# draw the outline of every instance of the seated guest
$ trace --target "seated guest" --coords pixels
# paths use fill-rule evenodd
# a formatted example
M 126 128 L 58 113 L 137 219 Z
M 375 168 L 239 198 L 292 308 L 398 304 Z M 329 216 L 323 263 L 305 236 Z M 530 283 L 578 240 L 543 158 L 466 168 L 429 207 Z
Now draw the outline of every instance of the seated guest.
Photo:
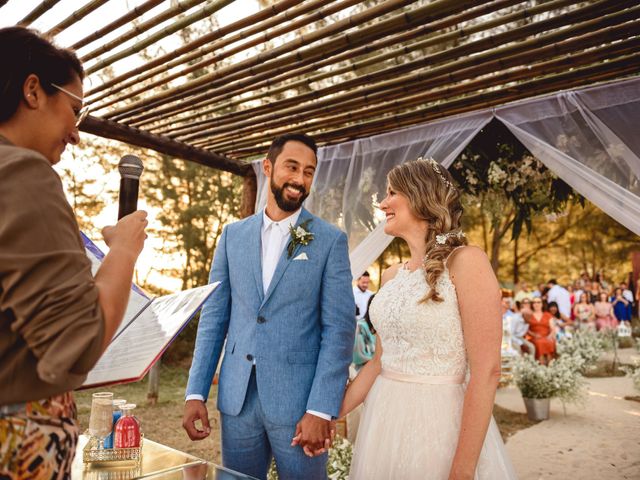
M 556 303 L 556 307 L 560 315 L 558 316 L 565 322 L 571 322 L 571 307 L 570 292 L 562 286 L 558 285 L 554 278 L 547 283 L 548 289 L 546 298 L 547 304 Z
M 593 305 L 589 301 L 589 294 L 585 292 L 580 295 L 578 303 L 574 306 L 574 313 L 576 320 L 576 326 L 580 329 L 590 329 L 595 330 L 596 327 L 595 322 L 595 313 Z
M 375 353 L 376 337 L 375 338 L 376 331 L 370 319 L 369 312 L 369 307 L 376 294 L 372 294 L 367 304 L 365 305 L 366 311 L 364 318 L 357 321 L 353 357 L 353 361 L 356 371 L 366 364 L 370 360 L 372 359 Z
M 105 228 L 103 234 L 110 249 L 94 279 L 73 212 L 65 197 L 60 179 L 52 166 L 58 162 L 67 144 L 79 143 L 78 123 L 82 118 L 82 66 L 73 52 L 55 46 L 34 31 L 21 27 L 0 28 L 0 55 L 5 65 L 0 72 L 0 208 L 3 217 L 0 226 L 0 479 L 39 479 L 68 478 L 78 436 L 76 410 L 71 391 L 80 386 L 111 340 L 125 314 L 135 262 L 143 246 L 147 213 L 139 211 L 120 220 L 116 226 Z
M 553 323 L 553 316 L 549 313 L 543 311 L 542 299 L 536 297 L 532 302 L 532 306 L 533 310 L 529 322 L 529 329 L 526 338 L 534 344 L 536 351 L 536 359 L 541 363 L 545 365 L 552 359 L 555 354 L 556 347 L 555 336 L 555 331 Z
M 531 299 L 533 298 L 533 293 L 530 289 L 528 284 L 526 282 L 522 282 L 518 291 L 515 293 L 514 300 L 520 302 L 526 298 L 530 300 Z
M 588 293 L 589 297 L 589 302 L 593 304 L 597 301 L 598 301 L 601 290 L 600 282 L 594 281 L 592 283 L 591 281 L 591 286 L 587 293 Z
M 634 296 L 632 290 L 628 286 L 627 282 L 622 282 L 620 286 L 622 292 L 622 296 L 628 303 L 627 308 L 627 312 L 625 317 L 629 323 L 632 318 L 633 314 Z
M 564 337 L 571 337 L 571 334 L 573 322 L 569 319 L 565 319 L 561 314 L 558 306 L 556 302 L 550 302 L 547 306 L 547 310 L 554 318 L 554 324 L 556 332 L 556 338 L 559 340 Z
M 613 305 L 608 300 L 606 292 L 601 292 L 598 301 L 595 302 L 594 309 L 597 331 L 608 329 L 612 329 L 618 327 L 618 321 L 615 315 Z
M 529 328 L 529 326 L 519 311 L 517 311 L 517 302 L 513 311 L 512 308 L 513 303 L 510 298 L 503 298 L 503 322 L 506 318 L 510 324 L 511 340 L 513 348 L 520 353 L 528 353 L 535 356 L 535 348 L 534 344 L 525 338 Z
M 631 318 L 630 317 L 629 303 L 625 297 L 623 296 L 623 292 L 622 288 L 615 288 L 614 295 L 610 297 L 609 301 L 612 305 L 614 314 L 616 318 L 619 322 L 630 322 Z

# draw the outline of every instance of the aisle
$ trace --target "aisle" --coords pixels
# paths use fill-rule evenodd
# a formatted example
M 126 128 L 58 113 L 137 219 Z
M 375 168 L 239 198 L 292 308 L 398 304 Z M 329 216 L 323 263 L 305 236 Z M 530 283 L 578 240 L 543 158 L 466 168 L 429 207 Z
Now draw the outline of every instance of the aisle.
M 507 440 L 507 447 L 519 476 L 520 480 L 556 479 L 595 480 L 640 479 L 640 403 L 623 399 L 627 395 L 636 395 L 640 393 L 634 389 L 630 378 L 625 377 L 589 378 L 589 395 L 585 407 L 568 406 L 565 417 L 560 400 L 551 400 L 551 418 L 525 430 L 521 430 Z M 514 387 L 498 390 L 496 402 L 500 406 L 514 411 L 525 412 L 524 405 L 519 391 Z

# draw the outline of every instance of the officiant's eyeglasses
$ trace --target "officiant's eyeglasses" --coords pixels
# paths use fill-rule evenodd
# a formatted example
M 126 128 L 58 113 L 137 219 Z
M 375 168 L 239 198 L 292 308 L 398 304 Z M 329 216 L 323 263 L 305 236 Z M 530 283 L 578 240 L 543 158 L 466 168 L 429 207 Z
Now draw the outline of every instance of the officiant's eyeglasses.
M 76 118 L 76 122 L 75 126 L 78 127 L 82 122 L 89 114 L 89 106 L 85 105 L 77 111 L 74 110 Z M 66 94 L 72 98 L 77 100 L 83 103 L 83 99 L 73 93 L 58 85 L 54 83 L 51 83 L 51 86 Z

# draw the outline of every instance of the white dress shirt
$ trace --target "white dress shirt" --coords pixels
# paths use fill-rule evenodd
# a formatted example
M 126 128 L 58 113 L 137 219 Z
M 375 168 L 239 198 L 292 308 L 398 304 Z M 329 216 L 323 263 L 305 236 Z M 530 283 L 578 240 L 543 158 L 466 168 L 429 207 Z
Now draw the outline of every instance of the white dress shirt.
M 355 303 L 358 308 L 358 314 L 356 317 L 357 320 L 363 319 L 367 311 L 368 304 L 370 297 L 374 294 L 370 290 L 366 290 L 363 292 L 357 285 L 353 287 L 353 292 Z
M 278 263 L 283 252 L 290 240 L 290 228 L 296 224 L 302 211 L 299 209 L 291 215 L 280 221 L 276 222 L 270 219 L 266 213 L 266 208 L 263 212 L 263 220 L 261 232 L 262 246 L 261 256 L 262 262 L 263 292 L 267 292 L 276 269 Z
M 299 209 L 291 215 L 280 221 L 276 222 L 269 218 L 265 209 L 263 212 L 263 219 L 261 231 L 262 248 L 261 253 L 263 285 L 263 291 L 266 295 L 278 263 L 286 247 L 290 240 L 290 227 L 296 225 L 302 209 Z M 307 410 L 307 412 L 326 420 L 331 420 L 331 416 L 324 413 L 311 410 Z M 186 397 L 186 400 L 197 400 L 204 401 L 204 398 L 198 394 L 191 394 Z M 256 361 L 254 357 L 254 366 Z
M 564 288 L 556 284 L 548 291 L 547 295 L 547 299 L 548 303 L 557 302 L 559 313 L 566 317 L 570 317 L 571 313 L 571 308 L 570 295 L 568 291 Z

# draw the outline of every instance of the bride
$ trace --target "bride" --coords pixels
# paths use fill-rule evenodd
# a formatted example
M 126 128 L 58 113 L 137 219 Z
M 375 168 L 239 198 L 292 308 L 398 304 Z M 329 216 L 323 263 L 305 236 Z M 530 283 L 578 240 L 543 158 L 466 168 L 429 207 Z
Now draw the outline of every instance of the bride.
M 485 253 L 479 248 L 468 246 L 460 228 L 461 207 L 460 196 L 449 173 L 434 161 L 421 159 L 395 167 L 389 174 L 387 195 L 380 207 L 386 215 L 385 233 L 405 239 L 411 251 L 411 259 L 404 264 L 392 266 L 383 273 L 380 290 L 370 306 L 370 317 L 378 333 L 375 358 L 363 367 L 346 392 L 340 415 L 344 416 L 364 401 L 365 405 L 357 437 L 350 475 L 350 480 L 409 479 L 512 479 L 516 476 L 492 415 L 495 394 L 500 376 L 501 308 L 499 286 Z

